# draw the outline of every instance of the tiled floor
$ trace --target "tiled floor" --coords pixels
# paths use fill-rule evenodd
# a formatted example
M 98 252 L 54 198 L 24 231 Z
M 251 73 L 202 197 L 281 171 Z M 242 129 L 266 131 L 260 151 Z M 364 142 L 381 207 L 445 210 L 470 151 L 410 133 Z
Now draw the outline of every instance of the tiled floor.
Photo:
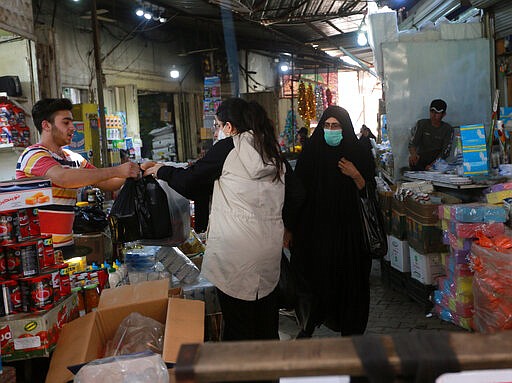
M 371 284 L 371 299 L 370 314 L 366 334 L 392 334 L 425 330 L 436 331 L 467 331 L 450 323 L 443 321 L 432 315 L 426 315 L 424 306 L 412 300 L 402 292 L 396 291 L 384 284 L 381 278 L 380 261 L 374 261 L 370 280 Z M 294 338 L 299 330 L 294 317 L 292 313 L 281 312 L 280 319 L 280 337 L 284 340 Z M 339 336 L 339 333 L 335 333 L 324 326 L 322 326 L 314 332 L 314 337 L 328 337 Z

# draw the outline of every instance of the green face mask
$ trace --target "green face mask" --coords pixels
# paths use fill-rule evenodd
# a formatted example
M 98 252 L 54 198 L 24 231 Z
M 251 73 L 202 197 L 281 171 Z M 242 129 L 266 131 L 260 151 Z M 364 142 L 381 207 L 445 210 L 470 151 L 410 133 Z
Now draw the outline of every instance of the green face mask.
M 326 142 L 329 146 L 338 146 L 343 138 L 342 130 L 334 130 L 324 129 L 324 138 Z

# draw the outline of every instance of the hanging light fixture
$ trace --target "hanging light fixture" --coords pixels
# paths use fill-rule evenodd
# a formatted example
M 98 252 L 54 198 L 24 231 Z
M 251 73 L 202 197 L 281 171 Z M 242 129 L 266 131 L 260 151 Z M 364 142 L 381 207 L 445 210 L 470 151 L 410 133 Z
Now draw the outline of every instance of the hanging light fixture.
M 180 74 L 179 70 L 173 65 L 170 71 L 170 76 L 172 79 L 176 79 L 179 78 Z

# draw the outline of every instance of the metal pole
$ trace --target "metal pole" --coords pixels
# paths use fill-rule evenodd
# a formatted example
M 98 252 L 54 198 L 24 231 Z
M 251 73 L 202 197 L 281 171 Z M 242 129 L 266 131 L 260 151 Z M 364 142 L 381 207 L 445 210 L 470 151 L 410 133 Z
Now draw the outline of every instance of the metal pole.
M 292 150 L 294 153 L 295 149 L 295 138 L 296 133 L 295 131 L 296 129 L 295 125 L 294 100 L 294 86 L 293 82 L 294 74 L 294 59 L 293 54 L 292 52 L 291 61 L 291 74 L 290 79 L 291 79 L 290 83 L 291 89 L 291 116 L 292 122 L 291 120 L 292 128 L 292 142 L 293 148 Z
M 103 78 L 100 54 L 99 33 L 99 28 L 97 16 L 96 0 L 92 0 L 91 20 L 92 24 L 95 67 L 96 81 L 100 123 L 101 143 L 101 164 L 105 167 L 111 166 L 110 160 L 108 156 L 108 152 L 106 128 L 103 88 Z

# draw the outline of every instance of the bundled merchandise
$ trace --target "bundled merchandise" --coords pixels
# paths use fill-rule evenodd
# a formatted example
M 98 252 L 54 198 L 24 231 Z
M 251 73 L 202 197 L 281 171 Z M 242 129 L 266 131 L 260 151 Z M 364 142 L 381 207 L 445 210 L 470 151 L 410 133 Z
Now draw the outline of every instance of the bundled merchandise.
M 471 263 L 474 273 L 473 289 L 474 295 L 474 321 L 475 329 L 483 333 L 492 333 L 504 330 L 512 329 L 512 292 L 510 288 L 512 284 L 512 238 L 509 231 L 506 235 L 498 236 L 494 238 L 483 238 L 479 239 L 478 244 L 474 244 L 472 248 Z
M 51 202 L 51 181 L 43 179 L 5 182 L 0 183 L 0 290 L 0 330 L 2 334 L 2 356 L 9 361 L 26 358 L 28 354 L 40 356 L 50 352 L 55 346 L 61 326 L 75 316 L 74 309 L 76 305 L 67 298 L 71 295 L 71 286 L 66 263 L 56 263 L 51 235 L 41 234 L 41 229 L 39 224 L 38 207 Z M 21 343 L 17 338 L 28 338 Z M 38 326 L 39 321 L 44 324 Z
M 128 271 L 128 278 L 131 284 L 137 283 L 142 281 L 169 278 L 170 274 L 181 282 L 190 284 L 196 281 L 199 275 L 199 270 L 193 262 L 177 247 L 163 246 L 149 246 L 138 243 L 129 243 L 124 252 L 125 263 Z
M 503 207 L 481 203 L 442 205 L 439 209 L 440 224 L 443 231 L 444 242 L 450 245 L 450 255 L 445 258 L 445 265 L 446 277 L 439 279 L 438 290 L 434 292 L 435 312 L 443 319 L 454 323 L 466 329 L 473 329 L 473 323 L 474 301 L 473 303 L 474 283 L 473 272 L 469 265 L 470 256 L 474 247 L 473 239 L 485 237 L 498 238 L 505 232 L 506 211 Z
M 28 147 L 30 143 L 30 129 L 26 124 L 25 113 L 22 109 L 8 101 L 2 101 L 0 104 L 0 144 L 12 144 L 17 147 Z

